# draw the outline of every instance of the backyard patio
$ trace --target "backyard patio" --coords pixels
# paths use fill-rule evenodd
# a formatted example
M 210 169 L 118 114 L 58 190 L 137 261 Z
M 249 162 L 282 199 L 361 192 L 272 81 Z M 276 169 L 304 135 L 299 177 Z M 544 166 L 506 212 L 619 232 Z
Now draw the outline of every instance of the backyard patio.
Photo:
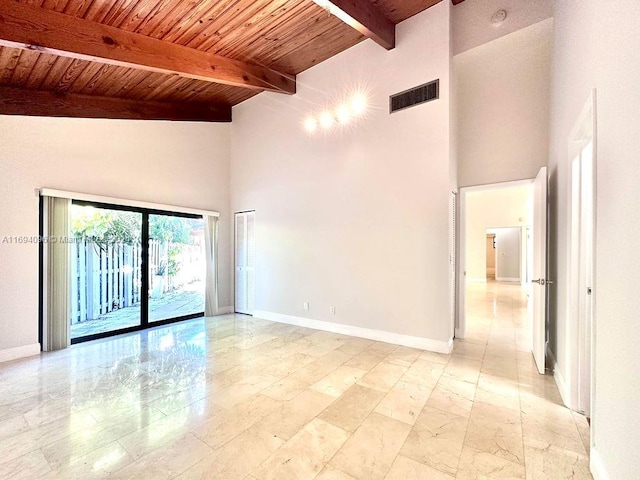
M 202 282 L 196 282 L 176 291 L 165 293 L 161 298 L 149 298 L 149 323 L 196 313 L 204 312 L 204 298 Z M 140 325 L 140 305 L 138 304 L 109 312 L 95 319 L 77 323 L 71 325 L 71 338 L 77 338 Z

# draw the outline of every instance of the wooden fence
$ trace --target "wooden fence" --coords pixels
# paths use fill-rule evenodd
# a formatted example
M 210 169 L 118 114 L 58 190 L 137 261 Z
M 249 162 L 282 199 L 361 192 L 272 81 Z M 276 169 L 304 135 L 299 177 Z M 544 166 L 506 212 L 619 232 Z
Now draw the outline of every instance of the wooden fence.
M 118 309 L 140 305 L 142 280 L 141 273 L 141 245 L 111 244 L 104 246 L 84 240 L 72 244 L 71 320 L 72 324 L 94 319 Z M 154 283 L 158 281 L 155 275 L 162 263 L 165 267 L 160 295 L 184 284 L 204 279 L 203 260 L 203 250 L 201 245 L 174 244 L 151 240 L 149 246 L 149 275 L 150 289 L 154 288 Z M 173 257 L 180 267 L 173 275 L 168 275 L 169 253 L 172 248 L 177 248 L 179 253 Z

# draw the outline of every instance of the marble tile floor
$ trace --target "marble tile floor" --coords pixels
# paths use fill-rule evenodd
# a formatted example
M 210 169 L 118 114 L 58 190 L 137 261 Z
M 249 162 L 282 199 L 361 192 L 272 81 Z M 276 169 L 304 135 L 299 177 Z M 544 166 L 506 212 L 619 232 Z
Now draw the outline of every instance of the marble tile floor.
M 314 480 L 588 479 L 588 427 L 585 420 L 562 406 L 553 378 L 537 374 L 529 352 L 525 297 L 518 286 L 494 284 L 470 285 L 468 338 L 456 342 L 451 356 L 233 315 L 194 320 L 143 332 L 86 343 L 38 357 L 0 364 L 0 479 L 123 479 Z

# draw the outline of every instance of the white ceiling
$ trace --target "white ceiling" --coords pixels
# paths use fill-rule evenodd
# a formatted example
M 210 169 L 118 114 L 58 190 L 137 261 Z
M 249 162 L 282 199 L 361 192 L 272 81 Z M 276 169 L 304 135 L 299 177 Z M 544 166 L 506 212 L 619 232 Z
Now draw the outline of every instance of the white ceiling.
M 463 52 L 546 19 L 553 16 L 553 0 L 467 0 L 453 7 L 452 20 L 452 29 L 453 33 L 452 44 L 453 55 L 456 55 Z M 501 24 L 496 26 L 491 23 L 491 17 L 500 9 L 506 10 L 508 18 Z

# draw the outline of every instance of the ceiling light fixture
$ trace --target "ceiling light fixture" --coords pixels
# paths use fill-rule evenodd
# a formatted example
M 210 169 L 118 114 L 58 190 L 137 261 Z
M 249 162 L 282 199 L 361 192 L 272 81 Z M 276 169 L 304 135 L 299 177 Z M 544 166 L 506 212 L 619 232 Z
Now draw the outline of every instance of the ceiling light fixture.
M 329 111 L 325 111 L 320 115 L 319 120 L 320 126 L 326 129 L 330 128 L 333 124 L 334 123 L 334 119 L 332 115 Z
M 310 133 L 314 133 L 319 127 L 326 130 L 338 125 L 344 126 L 358 117 L 364 116 L 367 110 L 368 106 L 367 96 L 362 93 L 357 93 L 336 106 L 327 108 L 319 114 L 307 116 L 303 121 L 304 128 Z
M 352 113 L 356 115 L 360 115 L 364 113 L 366 109 L 367 103 L 365 96 L 362 94 L 356 94 L 351 100 L 351 109 Z
M 351 116 L 351 113 L 349 108 L 347 104 L 342 104 L 336 108 L 336 119 L 338 122 L 343 124 L 347 122 Z
M 304 122 L 305 129 L 309 132 L 312 133 L 317 129 L 317 121 L 316 119 L 312 117 L 308 117 Z

